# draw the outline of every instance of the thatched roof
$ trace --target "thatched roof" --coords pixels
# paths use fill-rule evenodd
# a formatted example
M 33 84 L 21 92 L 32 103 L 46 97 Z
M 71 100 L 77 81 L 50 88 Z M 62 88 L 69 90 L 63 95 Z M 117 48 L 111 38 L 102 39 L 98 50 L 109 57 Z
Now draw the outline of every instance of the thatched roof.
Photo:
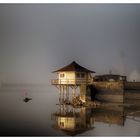
M 66 66 L 62 68 L 52 72 L 58 72 L 71 71 L 82 72 L 91 73 L 95 73 L 95 72 L 87 69 L 81 66 L 74 61 L 73 62 Z

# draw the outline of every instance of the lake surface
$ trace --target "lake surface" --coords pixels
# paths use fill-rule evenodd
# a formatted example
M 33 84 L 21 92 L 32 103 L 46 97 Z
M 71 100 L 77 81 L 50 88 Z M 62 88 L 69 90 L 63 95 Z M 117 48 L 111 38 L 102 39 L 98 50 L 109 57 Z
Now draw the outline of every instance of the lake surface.
M 0 136 L 140 136 L 140 100 L 135 100 L 127 101 L 128 104 L 132 104 L 132 106 L 126 105 L 127 106 L 115 105 L 99 108 L 84 108 L 86 107 L 78 108 L 74 108 L 70 106 L 59 105 L 58 102 L 59 95 L 58 90 L 54 86 L 46 85 L 5 85 L 0 88 Z M 32 100 L 25 102 L 22 100 L 26 97 L 32 98 Z

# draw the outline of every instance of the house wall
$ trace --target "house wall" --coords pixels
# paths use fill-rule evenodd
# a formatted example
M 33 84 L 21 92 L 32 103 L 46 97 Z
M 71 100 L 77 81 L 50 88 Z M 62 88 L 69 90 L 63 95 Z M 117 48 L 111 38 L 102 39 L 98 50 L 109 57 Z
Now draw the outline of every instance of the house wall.
M 58 78 L 60 81 L 59 80 L 60 83 L 58 84 L 75 84 L 75 72 L 61 72 L 58 74 Z M 64 77 L 59 76 L 62 74 L 64 74 Z
M 85 80 L 90 79 L 90 73 L 79 72 L 77 72 L 76 71 L 75 76 L 77 80 Z M 76 75 L 79 73 L 79 75 L 80 73 L 80 77 L 77 77 Z M 86 75 L 83 77 L 81 75 L 84 74 Z
M 60 83 L 58 84 L 73 84 L 78 83 L 84 81 L 82 82 L 86 82 L 86 79 L 87 81 L 90 77 L 90 74 L 89 74 L 82 72 L 62 72 L 58 73 L 58 78 L 60 81 L 59 80 Z M 64 74 L 64 77 L 61 77 L 61 74 Z M 77 77 L 77 74 L 81 75 L 79 76 L 81 77 Z M 84 74 L 84 77 L 80 76 L 83 74 Z
M 75 72 L 60 72 L 59 74 L 59 79 L 64 80 L 69 80 L 67 79 L 71 80 L 75 79 Z M 64 74 L 66 76 L 62 77 L 64 78 L 60 77 L 60 74 Z

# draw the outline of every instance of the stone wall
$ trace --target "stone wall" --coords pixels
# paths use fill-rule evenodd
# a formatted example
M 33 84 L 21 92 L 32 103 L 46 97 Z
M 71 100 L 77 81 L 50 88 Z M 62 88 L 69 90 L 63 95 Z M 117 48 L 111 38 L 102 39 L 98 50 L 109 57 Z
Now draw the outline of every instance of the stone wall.
M 140 90 L 126 90 L 125 93 L 125 99 L 131 99 L 140 100 Z
M 122 103 L 124 102 L 124 97 L 122 93 L 122 95 L 118 95 L 106 94 L 98 93 L 96 96 L 96 98 L 102 101 L 105 101 L 115 103 L 115 102 Z
M 140 99 L 140 82 L 125 82 L 125 83 L 122 81 L 117 81 L 113 82 L 115 81 L 110 82 L 106 81 L 107 82 L 103 82 L 99 81 L 101 82 L 93 82 L 93 86 L 97 89 L 96 98 L 102 100 L 110 102 L 123 102 L 125 98 L 126 99 Z M 96 93 L 91 93 L 94 94 Z
M 124 100 L 124 82 L 122 81 L 117 81 L 113 82 L 115 81 L 110 82 L 106 81 L 108 82 L 93 82 L 93 86 L 97 89 L 96 97 L 97 99 L 106 101 L 111 102 L 123 102 Z
M 140 82 L 126 82 L 125 85 L 125 99 L 140 99 Z
M 95 87 L 96 88 L 97 88 L 99 92 L 108 93 L 115 95 L 113 94 L 122 94 L 122 93 L 124 90 L 124 83 L 121 81 L 117 82 L 93 82 L 93 84 Z
M 140 90 L 140 82 L 126 82 L 125 85 L 125 89 L 127 90 L 131 89 L 130 90 L 132 89 L 135 90 L 133 89 Z

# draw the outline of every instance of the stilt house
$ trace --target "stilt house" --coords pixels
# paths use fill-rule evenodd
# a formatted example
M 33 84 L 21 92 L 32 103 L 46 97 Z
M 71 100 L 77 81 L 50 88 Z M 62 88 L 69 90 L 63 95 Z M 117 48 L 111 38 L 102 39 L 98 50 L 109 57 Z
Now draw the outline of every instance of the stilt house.
M 95 73 L 94 71 L 88 70 L 88 69 L 81 66 L 74 61 L 72 63 L 62 68 L 55 71 L 53 72 L 57 74 L 57 79 L 52 80 L 52 85 L 55 85 L 58 89 L 59 87 L 60 93 L 60 97 L 64 96 L 63 97 L 63 101 L 64 99 L 68 100 L 69 98 L 69 87 L 73 90 L 72 95 L 72 99 L 73 99 L 77 96 L 79 96 L 81 101 L 85 102 L 86 101 L 88 96 L 87 95 L 87 86 L 91 84 L 93 79 L 91 75 L 91 73 Z M 76 90 L 79 86 L 80 88 L 80 95 L 76 95 Z

